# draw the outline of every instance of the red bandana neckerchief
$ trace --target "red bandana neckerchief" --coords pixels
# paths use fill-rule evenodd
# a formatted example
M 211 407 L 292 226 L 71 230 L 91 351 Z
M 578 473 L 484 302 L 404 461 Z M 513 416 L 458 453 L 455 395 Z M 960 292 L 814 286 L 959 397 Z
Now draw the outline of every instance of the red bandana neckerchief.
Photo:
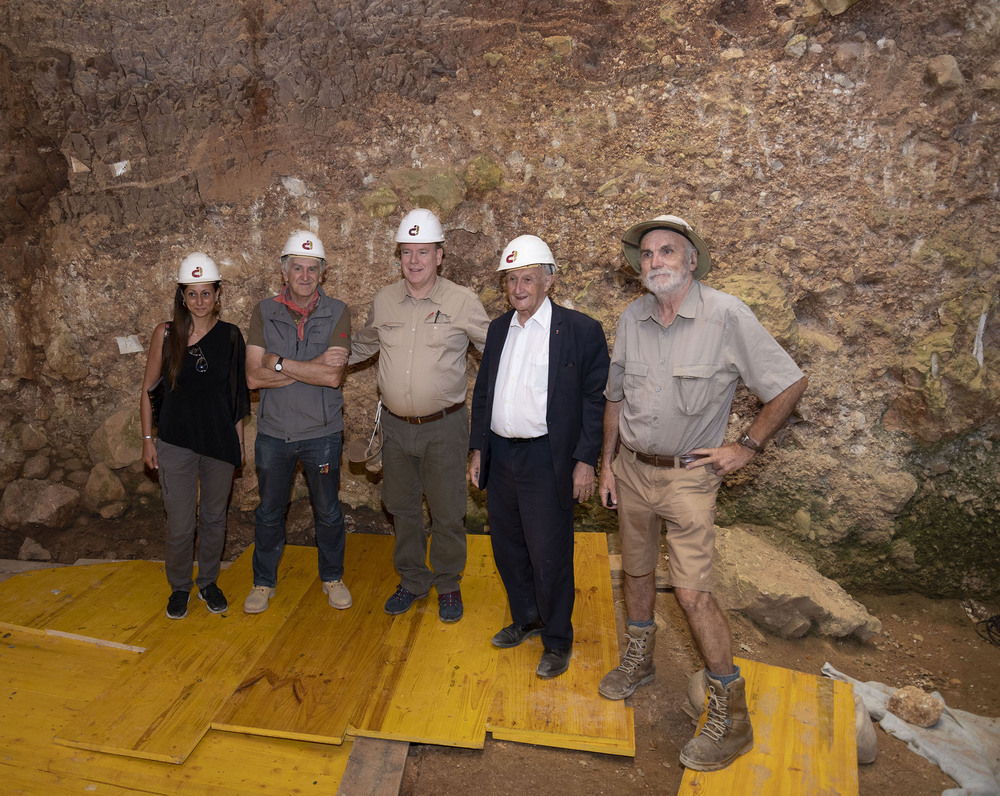
M 281 294 L 276 296 L 274 300 L 286 306 L 292 314 L 296 321 L 298 337 L 300 341 L 304 339 L 304 326 L 309 316 L 316 308 L 319 302 L 319 295 L 318 288 L 310 300 L 305 308 L 300 307 L 292 301 L 289 286 L 286 284 Z

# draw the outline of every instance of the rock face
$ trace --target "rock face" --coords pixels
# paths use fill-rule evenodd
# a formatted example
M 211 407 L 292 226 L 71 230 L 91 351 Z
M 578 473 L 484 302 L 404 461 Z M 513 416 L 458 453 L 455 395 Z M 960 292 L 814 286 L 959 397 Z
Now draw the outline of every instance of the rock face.
M 248 4 L 142 3 L 135 0 L 7 0 L 0 13 L 0 488 L 45 469 L 38 453 L 48 455 L 51 479 L 83 486 L 97 461 L 117 470 L 139 461 L 137 408 L 144 354 L 135 350 L 170 313 L 176 264 L 190 250 L 207 251 L 221 265 L 223 317 L 246 329 L 255 303 L 280 287 L 277 253 L 291 229 L 314 228 L 332 254 L 324 288 L 348 302 L 357 328 L 375 291 L 400 276 L 391 237 L 402 213 L 418 203 L 438 209 L 447 235 L 443 274 L 476 290 L 494 318 L 506 308 L 494 271 L 497 255 L 511 237 L 533 232 L 551 244 L 561 269 L 553 297 L 599 318 L 611 338 L 619 314 L 641 291 L 619 256 L 620 234 L 633 222 L 669 211 L 687 218 L 710 244 L 716 266 L 705 280 L 748 301 L 810 376 L 810 387 L 791 423 L 764 454 L 730 479 L 720 498 L 719 522 L 765 524 L 806 550 L 823 572 L 844 584 L 996 596 L 1000 566 L 1000 341 L 998 249 L 1000 19 L 985 3 L 879 3 L 844 0 L 634 3 L 464 1 L 315 4 L 269 0 Z M 347 439 L 369 429 L 376 398 L 374 367 L 351 372 L 345 384 Z M 344 470 L 351 498 L 379 509 L 377 481 Z M 730 428 L 734 436 L 753 419 L 759 404 L 741 389 Z M 252 507 L 254 476 L 249 462 L 233 506 Z M 46 442 L 24 439 L 28 426 Z
M 713 566 L 716 586 L 727 609 L 737 610 L 781 638 L 798 638 L 811 631 L 835 637 L 853 636 L 862 641 L 866 641 L 881 632 L 881 623 L 834 582 L 820 575 L 811 567 L 781 551 L 752 530 L 738 526 L 718 530 L 715 561 Z

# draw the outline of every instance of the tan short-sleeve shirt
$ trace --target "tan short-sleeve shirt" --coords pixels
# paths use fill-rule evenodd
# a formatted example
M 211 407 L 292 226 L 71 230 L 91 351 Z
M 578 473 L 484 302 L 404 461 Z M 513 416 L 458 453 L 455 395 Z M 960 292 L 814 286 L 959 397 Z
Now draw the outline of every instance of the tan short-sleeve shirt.
M 478 297 L 470 290 L 439 276 L 427 298 L 415 299 L 407 293 L 405 279 L 386 287 L 376 294 L 365 325 L 354 335 L 349 363 L 355 364 L 379 352 L 378 387 L 386 407 L 394 414 L 402 416 L 425 416 L 465 401 L 467 389 L 466 356 L 470 342 L 482 352 L 489 320 Z
M 765 404 L 804 376 L 800 369 L 741 300 L 694 281 L 673 321 L 667 328 L 659 320 L 655 297 L 648 293 L 636 300 L 622 314 L 617 327 L 605 397 L 610 401 L 624 400 L 619 427 L 621 443 L 634 451 L 651 454 L 680 455 L 697 448 L 718 447 L 723 441 L 734 394 L 739 379 Z

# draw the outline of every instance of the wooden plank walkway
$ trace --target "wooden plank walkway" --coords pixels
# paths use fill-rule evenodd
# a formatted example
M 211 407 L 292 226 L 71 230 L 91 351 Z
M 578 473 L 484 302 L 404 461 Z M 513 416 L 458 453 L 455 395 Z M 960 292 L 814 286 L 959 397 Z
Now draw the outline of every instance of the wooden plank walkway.
M 383 666 L 382 644 L 394 620 L 382 608 L 395 575 L 392 562 L 392 545 L 386 543 L 386 537 L 370 535 L 350 535 L 345 554 L 345 580 L 352 592 L 353 606 L 346 611 L 331 609 L 326 595 L 318 588 L 309 589 L 256 664 L 216 715 L 211 725 L 216 729 L 341 744 L 357 703 L 364 700 Z M 316 556 L 313 548 L 287 548 L 286 556 Z
M 54 744 L 52 738 L 70 716 L 82 712 L 100 693 L 111 686 L 136 656 L 134 652 L 47 635 L 37 630 L 7 628 L 0 646 L 0 790 L 5 794 L 157 793 L 164 794 L 333 793 L 348 764 L 351 743 L 338 747 L 209 731 L 183 766 L 82 750 Z
M 748 660 L 736 659 L 747 682 L 747 701 L 754 732 L 755 747 L 721 772 L 699 772 L 684 770 L 679 796 L 730 796 L 736 794 L 751 796 L 788 796 L 792 794 L 835 794 L 839 796 L 857 796 L 858 778 L 853 693 L 850 684 Z
M 178 622 L 164 618 L 146 652 L 134 659 L 115 682 L 55 736 L 57 744 L 174 763 L 184 762 L 208 730 L 215 715 L 239 685 L 302 598 L 307 588 L 317 585 L 315 560 L 303 561 L 308 557 L 289 550 L 284 559 L 278 592 L 266 612 L 251 617 L 237 609 L 215 616 L 192 605 L 187 618 Z M 232 596 L 244 591 L 252 581 L 250 556 L 243 554 L 232 567 L 220 574 L 218 585 Z

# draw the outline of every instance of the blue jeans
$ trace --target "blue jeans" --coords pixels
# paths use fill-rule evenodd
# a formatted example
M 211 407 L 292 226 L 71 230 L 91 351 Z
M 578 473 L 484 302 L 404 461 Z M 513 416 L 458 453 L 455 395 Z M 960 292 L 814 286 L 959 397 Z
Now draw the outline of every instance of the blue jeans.
M 342 448 L 342 432 L 323 437 L 289 443 L 260 433 L 256 437 L 255 452 L 260 502 L 255 515 L 255 547 L 252 560 L 255 586 L 276 587 L 278 567 L 286 540 L 285 520 L 297 463 L 302 462 L 314 512 L 319 574 L 322 582 L 342 579 L 344 569 L 345 527 L 338 496 L 339 486 L 339 470 Z

